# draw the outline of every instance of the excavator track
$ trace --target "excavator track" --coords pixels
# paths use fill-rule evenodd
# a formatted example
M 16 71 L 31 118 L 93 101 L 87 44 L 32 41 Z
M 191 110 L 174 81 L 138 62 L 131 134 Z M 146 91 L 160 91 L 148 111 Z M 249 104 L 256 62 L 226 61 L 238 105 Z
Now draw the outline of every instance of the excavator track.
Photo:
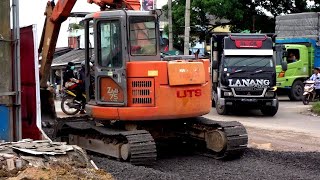
M 201 154 L 207 156 L 217 159 L 232 159 L 239 158 L 244 152 L 247 148 L 248 141 L 248 137 L 247 132 L 245 128 L 241 123 L 234 121 L 216 121 L 202 117 L 201 116 L 188 125 L 193 130 L 197 130 L 203 138 L 201 140 L 207 144 L 207 152 Z M 214 135 L 212 139 L 207 138 L 206 140 L 206 135 L 201 134 L 209 134 L 212 132 L 219 135 Z M 214 144 L 211 146 L 215 147 L 210 149 L 210 144 Z M 218 151 L 211 150 L 213 149 L 218 149 Z M 199 134 L 196 136 L 199 137 Z M 190 133 L 193 134 L 195 133 Z
M 86 117 L 69 117 L 67 118 L 60 118 L 55 121 L 56 125 L 54 129 L 55 134 L 56 135 L 50 138 L 60 141 L 63 139 L 55 139 L 62 137 L 71 144 L 75 144 L 87 150 L 112 157 L 113 157 L 121 161 L 126 161 L 136 165 L 153 165 L 157 158 L 157 154 L 156 143 L 152 135 L 146 130 L 133 130 L 129 131 L 112 127 L 104 126 L 100 125 Z M 163 128 L 175 133 L 178 139 L 190 140 L 192 146 L 200 144 L 196 150 L 202 155 L 217 159 L 233 159 L 241 157 L 241 156 L 247 148 L 248 141 L 248 137 L 246 129 L 241 123 L 234 121 L 216 121 L 202 117 L 183 120 L 169 121 L 162 122 Z M 153 128 L 158 125 L 153 124 L 145 127 Z
M 79 118 L 69 118 L 62 120 L 64 121 L 59 120 L 57 129 L 59 129 L 56 137 L 59 137 L 59 133 L 64 135 L 61 136 L 68 136 L 68 140 L 70 144 L 75 144 L 87 150 L 112 157 L 117 159 L 121 161 L 126 161 L 132 164 L 137 165 L 144 165 L 148 166 L 154 164 L 157 158 L 157 153 L 155 141 L 149 132 L 145 130 L 136 130 L 128 131 L 120 129 L 113 129 L 106 127 L 98 126 L 92 121 L 88 121 L 84 119 L 79 120 Z M 70 134 L 66 134 L 65 132 L 70 132 Z M 61 133 L 59 131 L 64 131 Z

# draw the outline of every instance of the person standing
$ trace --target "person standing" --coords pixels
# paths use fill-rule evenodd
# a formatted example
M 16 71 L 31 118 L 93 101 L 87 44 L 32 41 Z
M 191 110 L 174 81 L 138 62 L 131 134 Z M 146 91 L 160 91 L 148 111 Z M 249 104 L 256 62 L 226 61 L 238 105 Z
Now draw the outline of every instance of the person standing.
M 81 104 L 81 112 L 79 113 L 83 114 L 84 112 L 85 103 L 86 101 L 82 94 L 81 81 L 82 80 L 77 79 L 74 73 L 75 68 L 75 64 L 73 62 L 69 62 L 63 76 L 63 86 L 69 90 L 75 91 L 76 93 L 75 101 L 80 104 Z
M 316 67 L 314 69 L 314 74 L 309 78 L 311 81 L 315 81 L 315 86 L 316 96 L 319 96 L 320 94 L 320 73 L 319 75 L 320 69 Z

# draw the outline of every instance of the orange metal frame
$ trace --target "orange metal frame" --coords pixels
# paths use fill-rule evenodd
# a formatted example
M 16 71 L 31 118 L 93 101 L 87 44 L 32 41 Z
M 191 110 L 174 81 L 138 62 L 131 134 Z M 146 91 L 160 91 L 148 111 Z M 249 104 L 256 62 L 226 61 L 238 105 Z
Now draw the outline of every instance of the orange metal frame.
M 86 107 L 88 113 L 94 118 L 104 120 L 132 120 L 136 121 L 143 120 L 156 120 L 175 119 L 193 117 L 204 115 L 210 112 L 211 108 L 211 84 L 209 72 L 209 60 L 197 60 L 203 63 L 204 71 L 198 72 L 203 74 L 205 74 L 205 83 L 200 84 L 173 86 L 169 86 L 168 62 L 162 61 L 152 61 L 130 62 L 127 63 L 128 91 L 128 107 L 111 107 L 88 105 Z M 154 83 L 152 87 L 148 87 L 143 89 L 154 89 L 153 94 L 149 94 L 140 96 L 131 94 L 133 89 L 132 85 L 132 81 L 138 79 L 143 80 L 143 78 L 147 79 L 152 79 Z M 154 94 L 154 105 L 148 105 L 144 106 L 131 104 L 131 98 L 138 97 L 142 98 L 151 96 Z M 157 76 L 150 77 L 150 70 L 159 72 Z M 143 88 L 137 88 L 141 90 Z

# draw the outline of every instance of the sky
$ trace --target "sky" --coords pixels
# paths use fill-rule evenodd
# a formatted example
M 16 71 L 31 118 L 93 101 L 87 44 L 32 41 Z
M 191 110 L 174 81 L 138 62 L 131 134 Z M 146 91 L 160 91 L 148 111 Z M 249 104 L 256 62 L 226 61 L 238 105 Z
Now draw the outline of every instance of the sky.
M 45 18 L 44 13 L 46 5 L 46 4 L 48 0 L 19 0 L 20 9 L 19 13 L 20 21 L 20 27 L 28 26 L 34 24 L 36 25 L 37 29 L 37 39 L 38 39 L 37 43 L 39 44 L 44 23 Z M 67 33 L 68 24 L 73 22 L 77 22 L 81 19 L 79 18 L 69 18 L 62 24 L 57 44 L 57 47 L 66 47 L 68 44 L 68 31 Z M 72 11 L 73 12 L 92 12 L 99 11 L 99 7 L 96 5 L 87 3 L 87 0 L 77 0 L 77 1 Z M 157 8 L 159 9 L 168 2 L 166 1 L 168 0 L 155 0 L 157 4 Z M 309 6 L 313 3 L 308 2 Z
M 47 1 L 49 0 L 19 0 L 19 19 L 20 27 L 23 27 L 35 24 L 37 28 L 37 42 L 39 45 L 39 43 L 41 36 L 45 18 L 44 13 L 46 5 Z M 69 18 L 62 24 L 57 44 L 56 48 L 57 47 L 67 47 L 68 43 L 68 31 L 67 33 L 68 25 L 69 23 L 76 22 L 80 20 L 80 18 Z M 87 0 L 77 0 L 77 1 L 72 11 L 73 12 L 93 12 L 98 11 L 101 9 L 96 5 L 87 3 Z M 167 0 L 157 0 L 157 8 L 160 8 L 167 3 Z M 57 2 L 57 0 L 54 1 Z

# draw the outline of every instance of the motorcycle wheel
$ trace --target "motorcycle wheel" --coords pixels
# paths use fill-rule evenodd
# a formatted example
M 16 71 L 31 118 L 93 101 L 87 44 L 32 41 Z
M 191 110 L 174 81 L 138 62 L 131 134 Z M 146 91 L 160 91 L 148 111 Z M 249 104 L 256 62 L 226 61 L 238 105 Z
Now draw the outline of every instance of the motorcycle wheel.
M 68 105 L 68 103 L 74 103 L 74 98 L 76 97 L 66 96 L 62 98 L 61 104 L 61 108 L 64 113 L 68 115 L 75 115 L 80 112 L 80 108 L 70 108 Z
M 306 94 L 308 95 L 304 95 L 303 94 L 302 101 L 304 105 L 308 105 L 310 101 L 310 94 Z

